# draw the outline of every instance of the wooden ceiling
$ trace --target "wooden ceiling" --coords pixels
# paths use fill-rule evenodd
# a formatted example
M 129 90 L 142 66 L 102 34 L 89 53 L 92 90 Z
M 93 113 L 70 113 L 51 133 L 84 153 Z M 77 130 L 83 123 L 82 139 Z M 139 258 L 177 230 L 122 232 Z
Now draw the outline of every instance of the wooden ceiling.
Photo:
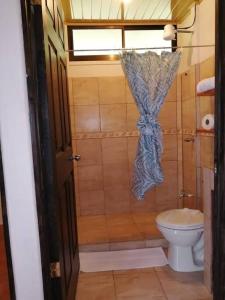
M 197 4 L 203 0 L 62 0 L 66 23 L 76 23 L 80 24 L 85 23 L 91 24 L 106 23 L 123 23 L 164 24 L 170 23 L 179 24 L 190 12 L 191 7 L 196 3 Z

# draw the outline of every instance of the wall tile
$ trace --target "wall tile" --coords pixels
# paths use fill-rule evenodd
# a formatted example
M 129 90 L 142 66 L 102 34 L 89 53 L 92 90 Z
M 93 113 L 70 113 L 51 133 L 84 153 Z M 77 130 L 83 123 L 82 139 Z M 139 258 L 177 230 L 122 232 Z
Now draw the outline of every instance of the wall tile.
M 212 137 L 201 136 L 200 139 L 201 150 L 200 151 L 201 162 L 201 166 L 204 167 L 213 169 L 214 167 L 214 138 Z
M 90 105 L 88 106 L 76 106 L 75 111 L 75 118 L 76 128 L 76 132 L 96 132 L 100 131 L 100 125 L 99 106 L 97 105 Z
M 177 146 L 178 148 L 177 141 L 177 135 L 164 135 L 163 138 L 163 147 L 164 151 L 162 157 L 163 160 L 177 160 L 178 158 L 178 153 Z
M 142 240 L 143 238 L 143 236 L 139 231 L 136 225 L 134 224 L 124 224 L 123 226 L 119 225 L 115 225 L 108 228 L 109 232 L 109 240 L 110 242 L 119 241 L 132 241 Z
M 70 116 L 70 120 L 71 132 L 72 138 L 74 138 L 76 133 L 75 122 L 75 113 L 74 106 L 72 105 L 70 105 L 69 110 Z
M 178 191 L 181 191 L 183 188 L 183 146 L 182 148 L 183 142 L 182 137 L 184 137 L 180 134 L 177 135 L 178 147 Z M 183 207 L 183 203 L 182 198 L 179 198 L 178 201 L 178 208 L 182 208 Z
M 139 138 L 137 137 L 128 137 L 127 142 L 128 140 L 128 159 L 130 164 L 134 164 L 133 163 L 135 159 L 137 150 L 138 142 Z
M 190 98 L 194 98 L 196 93 L 196 85 L 195 70 L 195 66 L 192 66 L 187 72 L 183 73 L 181 78 L 182 82 L 182 100 L 185 100 Z
M 125 81 L 125 91 L 126 103 L 130 103 L 134 104 L 135 102 L 135 101 L 132 94 L 130 90 L 129 84 L 128 83 L 126 79 Z
M 163 171 L 164 175 L 164 182 L 160 185 L 156 187 L 156 203 L 157 211 L 162 211 L 170 209 L 177 208 L 178 202 L 177 178 L 177 162 L 173 161 L 164 161 L 162 164 Z
M 176 101 L 177 99 L 177 80 L 176 77 L 170 89 L 169 90 L 167 95 L 165 101 Z
M 182 129 L 182 99 L 181 92 L 182 94 L 181 87 L 181 75 L 178 75 L 177 78 L 177 128 L 178 130 Z
M 196 129 L 196 98 L 189 98 L 183 101 L 182 102 L 182 123 L 183 129 L 187 129 L 194 130 Z
M 152 212 L 156 211 L 156 189 L 154 188 L 145 193 L 145 196 L 143 200 L 137 200 L 133 194 L 131 192 L 131 210 L 133 213 L 142 212 Z
M 78 182 L 78 178 L 77 180 L 75 176 L 75 191 L 76 207 L 76 216 L 79 217 L 80 215 L 80 202 L 79 197 Z
M 115 187 L 111 188 L 105 188 L 104 193 L 105 191 L 105 200 L 106 214 L 123 213 L 131 212 L 130 211 L 130 194 L 128 188 L 120 187 Z
M 196 179 L 197 181 L 196 174 L 196 147 L 195 142 L 185 142 L 186 137 L 187 138 L 191 138 L 189 137 L 191 136 L 185 135 L 183 137 L 183 189 L 186 193 L 193 194 L 193 197 L 186 197 L 182 200 L 184 200 L 184 206 L 190 208 L 196 208 Z
M 85 140 L 77 140 L 77 154 L 81 155 L 81 158 L 79 162 L 78 160 L 78 166 L 97 165 L 101 165 L 102 163 L 102 155 L 101 144 L 101 140 L 97 139 L 87 139 Z
M 125 130 L 126 128 L 126 105 L 124 104 L 116 104 L 112 105 L 100 105 L 101 125 L 101 130 L 104 131 L 116 131 Z
M 106 220 L 108 228 L 112 227 L 113 226 L 119 226 L 130 225 L 134 224 L 134 221 L 131 215 L 129 214 L 117 214 L 115 215 L 108 215 L 106 216 Z
M 74 101 L 72 100 L 74 100 L 73 95 L 73 78 L 68 78 L 68 85 L 69 99 L 69 105 L 74 105 Z
M 102 190 L 103 188 L 103 183 L 102 166 L 80 166 L 82 167 L 78 167 L 78 173 L 79 187 L 79 191 L 81 192 L 97 190 Z
M 163 129 L 169 129 L 176 128 L 177 126 L 176 121 L 177 123 L 176 112 L 176 102 L 165 102 L 163 105 L 159 114 L 159 120 L 160 124 Z
M 80 200 L 80 213 L 82 216 L 89 215 L 99 215 L 104 214 L 105 210 L 104 199 L 104 192 L 103 190 L 101 191 L 90 191 L 80 192 L 79 198 Z
M 209 58 L 201 63 L 200 64 L 200 80 L 210 77 L 214 76 L 215 74 L 215 57 L 213 56 Z
M 102 156 L 103 164 L 115 164 L 126 163 L 128 162 L 127 143 L 127 139 L 125 138 L 106 138 L 102 139 Z
M 128 165 L 123 163 L 117 164 L 119 163 L 115 164 L 109 164 L 103 165 L 104 175 L 104 188 L 123 187 L 128 187 L 129 183 L 128 176 Z
M 137 123 L 140 116 L 140 115 L 137 108 L 136 104 L 127 104 L 127 130 L 137 130 Z
M 103 104 L 109 104 L 124 103 L 126 102 L 125 93 L 125 81 L 124 77 L 100 77 L 102 78 L 98 78 L 99 87 L 99 91 L 100 103 Z
M 93 77 L 89 78 L 79 78 L 73 79 L 73 101 L 75 105 L 91 105 L 98 104 L 99 102 L 98 80 L 97 78 L 96 78 Z

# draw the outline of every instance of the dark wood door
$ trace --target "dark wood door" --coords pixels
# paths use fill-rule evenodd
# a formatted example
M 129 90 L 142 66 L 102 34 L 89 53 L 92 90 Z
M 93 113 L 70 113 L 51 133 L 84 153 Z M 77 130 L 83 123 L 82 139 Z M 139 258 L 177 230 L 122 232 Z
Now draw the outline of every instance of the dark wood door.
M 66 60 L 64 45 L 64 29 L 62 9 L 59 0 L 43 0 L 41 4 L 37 1 L 21 0 L 24 34 L 28 90 L 30 107 L 35 179 L 41 249 L 45 299 L 52 300 L 74 300 L 79 268 L 79 259 L 77 235 L 76 220 L 73 165 L 71 136 L 69 114 Z
M 215 177 L 214 194 L 212 198 L 213 208 L 213 300 L 225 300 L 225 33 L 225 0 L 216 0 L 216 86 L 215 119 Z
M 49 227 L 52 243 L 50 246 L 52 262 L 52 277 L 57 276 L 53 284 L 54 293 L 55 293 L 54 299 L 74 299 L 75 295 L 76 282 L 79 270 L 78 247 L 76 224 L 74 181 L 72 154 L 72 145 L 69 114 L 68 92 L 64 34 L 63 14 L 60 2 L 55 0 L 42 0 L 42 10 L 44 37 L 44 48 L 47 86 L 48 112 L 50 131 L 51 144 L 49 150 L 51 151 L 52 159 L 51 170 L 53 177 L 51 184 L 53 184 L 52 193 L 53 194 L 51 206 L 55 214 L 53 216 L 51 211 L 48 218 L 52 221 Z M 57 227 L 58 233 L 55 233 Z

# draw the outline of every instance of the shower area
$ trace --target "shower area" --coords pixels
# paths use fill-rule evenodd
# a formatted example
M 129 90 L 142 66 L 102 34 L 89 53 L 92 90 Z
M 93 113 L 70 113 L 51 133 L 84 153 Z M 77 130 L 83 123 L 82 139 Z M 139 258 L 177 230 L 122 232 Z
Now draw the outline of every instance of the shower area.
M 84 77 L 70 79 L 70 89 L 71 111 L 73 115 L 73 149 L 74 153 L 81 155 L 81 159 L 75 165 L 76 182 L 79 237 L 81 245 L 91 245 L 98 248 L 98 243 L 102 246 L 112 248 L 117 242 L 117 247 L 122 247 L 124 243 L 140 247 L 157 242 L 162 243 L 161 236 L 155 225 L 155 217 L 159 212 L 181 206 L 178 195 L 179 171 L 179 152 L 178 137 L 179 123 L 177 93 L 177 79 L 175 80 L 167 97 L 159 118 L 163 131 L 164 152 L 162 162 L 165 179 L 164 183 L 146 193 L 143 201 L 137 201 L 131 191 L 131 185 L 133 173 L 133 165 L 136 153 L 139 133 L 136 126 L 139 116 L 138 110 L 130 91 L 126 80 L 122 73 L 118 76 Z M 115 66 L 120 69 L 118 62 Z
M 76 199 L 79 245 L 80 251 L 100 251 L 130 249 L 161 246 L 166 248 L 167 244 L 156 227 L 155 218 L 161 212 L 172 209 L 181 208 L 189 208 L 198 209 L 204 212 L 205 246 L 205 263 L 204 280 L 207 287 L 211 290 L 211 259 L 212 255 L 211 218 L 211 196 L 213 188 L 214 130 L 206 130 L 202 128 L 202 119 L 205 115 L 214 113 L 214 91 L 207 92 L 202 94 L 197 92 L 197 85 L 201 80 L 214 76 L 214 53 L 212 48 L 182 49 L 180 67 L 158 115 L 163 137 L 163 154 L 161 163 L 164 175 L 164 182 L 148 191 L 142 201 L 138 201 L 131 191 L 134 164 L 139 136 L 139 132 L 136 126 L 140 116 L 121 65 L 120 60 L 106 61 L 68 61 L 69 100 L 71 119 L 71 129 L 73 140 L 73 155 L 80 155 L 80 159 L 74 162 Z M 214 44 L 214 36 L 211 37 L 211 41 L 197 40 L 198 34 L 204 26 L 203 22 L 195 25 L 196 34 L 193 38 L 193 44 Z M 178 46 L 190 44 L 190 36 L 178 34 Z M 205 15 L 206 8 L 210 1 L 206 1 L 198 12 L 201 16 Z M 191 16 L 184 20 L 183 25 L 190 24 Z M 194 59 L 190 60 L 190 53 Z

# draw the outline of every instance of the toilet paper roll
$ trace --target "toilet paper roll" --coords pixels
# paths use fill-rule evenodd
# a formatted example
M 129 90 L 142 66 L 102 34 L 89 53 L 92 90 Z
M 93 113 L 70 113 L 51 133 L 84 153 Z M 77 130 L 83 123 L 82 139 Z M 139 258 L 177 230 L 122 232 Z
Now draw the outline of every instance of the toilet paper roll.
M 214 128 L 214 115 L 212 114 L 209 114 L 205 115 L 202 119 L 202 120 L 201 124 L 203 129 L 209 130 Z

